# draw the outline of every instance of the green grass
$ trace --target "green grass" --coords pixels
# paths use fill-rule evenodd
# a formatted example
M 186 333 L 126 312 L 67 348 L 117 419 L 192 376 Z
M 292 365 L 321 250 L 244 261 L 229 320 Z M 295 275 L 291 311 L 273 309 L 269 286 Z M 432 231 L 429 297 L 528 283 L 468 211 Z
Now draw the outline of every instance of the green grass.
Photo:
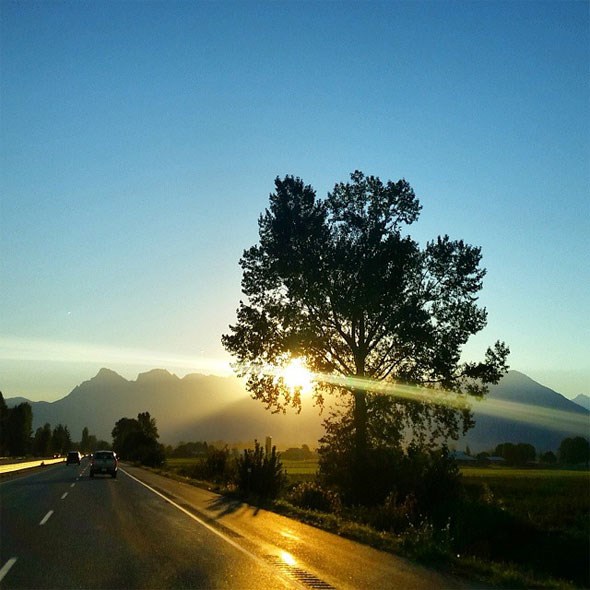
M 287 480 L 290 485 L 303 482 L 314 481 L 318 470 L 318 459 L 310 459 L 308 460 L 282 460 L 283 466 L 287 475 Z
M 546 468 L 542 469 L 534 468 L 518 468 L 502 466 L 491 466 L 487 467 L 461 467 L 461 473 L 465 479 L 476 478 L 492 479 L 496 478 L 539 479 L 577 479 L 590 481 L 590 472 L 587 470 L 573 470 Z
M 200 458 L 167 458 L 166 461 L 167 467 L 173 470 L 177 470 L 181 468 L 190 468 L 194 466 L 197 462 L 201 460 Z
M 510 513 L 542 530 L 590 537 L 590 471 L 581 471 L 530 469 L 512 469 L 508 468 L 488 469 L 462 469 L 464 485 L 468 491 L 477 487 L 486 486 L 495 502 Z

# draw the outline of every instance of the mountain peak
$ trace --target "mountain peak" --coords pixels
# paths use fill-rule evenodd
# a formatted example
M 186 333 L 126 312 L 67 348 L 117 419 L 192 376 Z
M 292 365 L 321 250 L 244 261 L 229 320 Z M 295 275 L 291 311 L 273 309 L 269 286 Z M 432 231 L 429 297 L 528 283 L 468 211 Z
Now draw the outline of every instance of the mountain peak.
M 138 383 L 153 382 L 158 382 L 173 379 L 178 380 L 177 376 L 164 369 L 153 369 L 149 371 L 138 375 L 137 380 Z
M 531 404 L 556 409 L 573 412 L 582 412 L 585 410 L 564 396 L 547 387 L 542 385 L 523 373 L 513 370 L 509 370 L 497 384 L 490 386 L 489 399 L 498 399 L 527 404 Z
M 588 410 L 590 410 L 590 396 L 583 394 L 579 394 L 577 397 L 572 400 L 575 403 L 584 408 Z
M 124 380 L 124 378 L 114 371 L 110 369 L 102 367 L 94 378 L 94 379 L 103 380 Z

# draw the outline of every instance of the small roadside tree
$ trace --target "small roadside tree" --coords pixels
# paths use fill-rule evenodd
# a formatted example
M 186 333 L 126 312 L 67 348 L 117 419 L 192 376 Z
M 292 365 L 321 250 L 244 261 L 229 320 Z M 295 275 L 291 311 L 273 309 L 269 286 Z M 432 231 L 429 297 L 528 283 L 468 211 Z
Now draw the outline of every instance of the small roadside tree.
M 235 371 L 247 379 L 248 390 L 274 412 L 301 407 L 301 388 L 291 387 L 280 371 L 299 357 L 316 376 L 314 399 L 322 407 L 326 395 L 339 394 L 346 404 L 340 413 L 332 416 L 332 439 L 349 449 L 351 482 L 360 498 L 367 479 L 367 451 L 383 445 L 398 446 L 405 434 L 414 434 L 416 445 L 457 438 L 473 424 L 468 402 L 469 395 L 484 396 L 488 384 L 497 382 L 507 369 L 508 348 L 501 341 L 488 349 L 483 362 L 461 362 L 461 351 L 468 338 L 485 327 L 487 312 L 476 304 L 486 270 L 480 267 L 481 249 L 443 235 L 422 247 L 403 231 L 419 217 L 421 206 L 407 181 L 385 182 L 357 171 L 351 174 L 351 183 L 338 183 L 324 201 L 317 199 L 314 189 L 296 177 L 277 178 L 268 209 L 259 219 L 259 243 L 245 251 L 241 259 L 243 295 L 237 313 L 237 321 L 222 338 L 223 345 L 236 358 Z M 453 406 L 445 402 L 445 391 L 458 393 Z

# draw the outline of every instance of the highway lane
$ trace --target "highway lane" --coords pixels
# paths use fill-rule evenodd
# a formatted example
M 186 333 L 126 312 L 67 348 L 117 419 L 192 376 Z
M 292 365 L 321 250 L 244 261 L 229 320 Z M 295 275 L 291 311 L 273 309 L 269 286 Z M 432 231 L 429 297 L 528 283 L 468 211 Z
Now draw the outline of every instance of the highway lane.
M 350 541 L 287 518 L 237 502 L 229 501 L 211 492 L 163 477 L 145 470 L 125 465 L 120 466 L 118 478 L 102 477 L 88 478 L 88 462 L 84 459 L 81 466 L 54 465 L 34 474 L 0 482 L 0 588 L 110 588 L 189 588 L 247 590 L 290 588 L 321 590 L 403 589 L 407 590 L 463 588 L 470 586 L 462 581 L 442 575 L 395 556 Z
M 88 461 L 83 461 L 81 466 L 57 465 L 35 474 L 4 481 L 0 485 L 0 587 L 5 588 L 110 588 L 205 588 L 250 589 L 301 588 L 302 586 L 284 575 L 281 570 L 245 549 L 228 535 L 200 523 L 182 510 L 120 471 L 117 479 L 106 477 L 88 478 Z

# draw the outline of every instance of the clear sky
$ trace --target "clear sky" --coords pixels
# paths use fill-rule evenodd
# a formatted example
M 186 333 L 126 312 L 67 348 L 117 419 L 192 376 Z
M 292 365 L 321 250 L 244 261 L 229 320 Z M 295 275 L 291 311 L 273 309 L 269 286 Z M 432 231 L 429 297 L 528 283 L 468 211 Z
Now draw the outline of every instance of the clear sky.
M 357 168 L 386 180 L 408 179 L 423 204 L 422 216 L 410 233 L 422 243 L 444 233 L 482 247 L 487 275 L 480 300 L 489 311 L 488 327 L 465 348 L 465 358 L 476 359 L 499 338 L 511 346 L 510 366 L 569 397 L 590 392 L 590 122 L 589 98 L 590 32 L 588 2 L 218 2 L 178 1 L 74 2 L 1 0 L 0 313 L 0 389 L 5 396 L 54 401 L 107 365 L 129 379 L 153 367 L 165 367 L 181 376 L 189 372 L 223 373 L 228 359 L 219 339 L 233 321 L 240 297 L 240 255 L 257 241 L 257 217 L 265 210 L 275 177 L 293 173 L 316 188 L 320 198 Z

